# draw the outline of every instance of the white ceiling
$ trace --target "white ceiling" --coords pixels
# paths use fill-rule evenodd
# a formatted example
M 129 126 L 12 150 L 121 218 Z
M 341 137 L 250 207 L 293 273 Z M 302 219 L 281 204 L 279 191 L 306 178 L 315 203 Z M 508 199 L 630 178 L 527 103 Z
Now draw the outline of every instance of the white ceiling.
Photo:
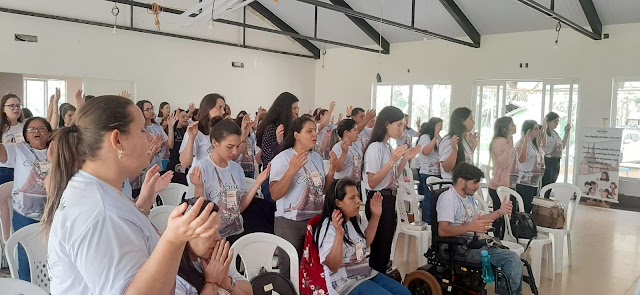
M 484 35 L 554 29 L 556 25 L 555 21 L 515 0 L 454 0 L 479 32 Z M 319 8 L 318 19 L 318 37 L 363 46 L 376 44 L 343 14 Z M 453 37 L 466 37 L 465 33 L 444 8 L 438 0 L 416 0 L 416 10 L 415 27 Z M 314 6 L 291 0 L 279 0 L 278 5 L 272 0 L 257 0 L 300 33 L 306 35 L 313 36 L 314 28 Z M 382 18 L 410 25 L 411 11 L 411 0 L 344 0 L 355 10 L 376 16 L 380 15 L 382 2 Z M 593 0 L 603 25 L 607 25 L 640 22 L 640 0 Z M 424 40 L 424 35 L 385 25 L 381 26 L 373 21 L 367 21 L 391 43 L 415 41 Z M 588 23 L 578 0 L 555 0 L 556 11 L 571 20 L 588 28 Z M 542 4 L 548 5 L 550 0 L 537 0 Z M 321 48 L 325 45 L 316 43 Z

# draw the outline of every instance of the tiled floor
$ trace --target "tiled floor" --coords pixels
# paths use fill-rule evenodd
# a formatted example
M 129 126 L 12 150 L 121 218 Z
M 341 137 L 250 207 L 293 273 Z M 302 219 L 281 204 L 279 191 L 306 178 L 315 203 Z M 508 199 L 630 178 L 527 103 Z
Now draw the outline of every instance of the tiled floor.
M 584 205 L 578 205 L 572 231 L 573 253 L 573 266 L 569 267 L 568 262 L 567 246 L 565 250 L 563 272 L 555 275 L 553 280 L 548 278 L 546 270 L 546 260 L 543 260 L 541 278 L 535 278 L 541 282 L 538 294 L 544 295 L 573 294 L 606 295 L 633 295 L 634 287 L 640 283 L 640 213 L 627 211 L 591 207 Z M 414 247 L 410 246 L 409 262 L 402 262 L 402 256 L 403 242 L 401 238 L 398 242 L 397 264 L 403 275 L 417 268 L 417 253 Z M 531 294 L 526 284 L 524 294 Z

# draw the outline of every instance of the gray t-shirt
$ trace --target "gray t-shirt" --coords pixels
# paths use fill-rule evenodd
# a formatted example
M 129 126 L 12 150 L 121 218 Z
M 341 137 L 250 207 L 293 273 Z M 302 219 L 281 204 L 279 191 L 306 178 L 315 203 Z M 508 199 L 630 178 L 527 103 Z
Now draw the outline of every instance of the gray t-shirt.
M 193 147 L 193 151 L 194 161 L 196 161 L 207 157 L 213 150 L 213 146 L 208 136 L 199 131 L 198 131 L 197 135 L 194 141 Z M 186 131 L 184 134 L 183 140 L 180 147 L 179 152 L 181 154 L 183 153 L 186 147 L 189 140 L 190 134 Z
M 216 165 L 208 156 L 195 162 L 189 171 L 187 179 L 189 185 L 186 199 L 194 198 L 195 186 L 191 183 L 190 176 L 196 167 L 200 168 L 204 182 L 205 198 L 219 206 L 222 222 L 220 232 L 221 237 L 226 237 L 243 232 L 243 221 L 240 210 L 241 200 L 247 193 L 244 187 L 244 172 L 241 166 L 237 163 L 229 160 L 227 167 L 223 168 Z
M 345 159 L 344 170 L 340 172 L 335 172 L 334 179 L 340 179 L 348 177 L 357 182 L 360 182 L 362 179 L 362 171 L 363 149 L 361 144 L 358 140 L 349 147 L 348 154 Z M 340 141 L 333 146 L 332 150 L 339 159 L 342 154 L 342 150 L 341 146 L 343 141 Z
M 324 163 L 320 155 L 315 152 L 310 152 L 307 162 L 303 168 L 297 171 L 287 193 L 280 199 L 276 201 L 276 208 L 275 217 L 283 217 L 295 221 L 308 220 L 321 213 L 324 202 L 324 192 L 325 174 Z M 291 148 L 281 152 L 271 161 L 270 182 L 279 181 L 283 177 L 290 165 L 290 161 L 297 153 Z
M 435 149 L 427 155 L 423 154 L 421 149 L 419 154 L 418 158 L 419 164 L 419 173 L 429 175 L 440 175 L 440 165 L 438 153 Z M 431 143 L 431 137 L 427 134 L 423 134 L 419 139 L 417 145 L 421 146 L 422 149 L 428 145 Z
M 165 144 L 161 149 L 158 154 L 154 156 L 154 159 L 151 165 L 157 164 L 158 166 L 162 168 L 162 159 L 168 158 L 169 154 L 169 151 L 167 146 L 166 143 L 168 139 L 168 136 L 164 131 L 160 125 L 154 123 L 148 126 L 145 126 L 145 129 L 149 132 L 155 137 L 156 136 L 162 136 L 163 140 L 164 140 Z
M 368 182 L 368 177 L 366 173 L 376 173 L 381 170 L 384 165 L 391 160 L 392 148 L 388 143 L 378 142 L 373 142 L 366 150 L 364 158 L 365 173 L 363 173 L 363 180 L 365 183 L 365 187 L 369 190 L 378 191 L 384 189 L 397 187 L 397 172 L 396 170 L 397 166 L 401 160 L 395 163 L 390 173 L 386 175 L 382 182 L 375 187 L 371 187 Z
M 480 214 L 473 196 L 467 196 L 463 197 L 459 195 L 453 187 L 441 194 L 438 198 L 436 210 L 438 214 L 438 222 L 446 221 L 451 223 L 455 226 L 461 225 L 472 221 L 474 217 Z
M 442 166 L 442 162 L 444 162 L 450 155 L 453 151 L 451 144 L 451 135 L 447 135 L 442 138 L 438 144 L 438 151 L 440 163 L 440 170 L 443 181 L 448 181 L 452 180 L 452 171 L 446 172 Z M 468 163 L 473 164 L 473 152 L 469 143 L 465 138 L 461 138 L 458 140 L 462 140 L 464 151 L 465 157 L 464 162 Z

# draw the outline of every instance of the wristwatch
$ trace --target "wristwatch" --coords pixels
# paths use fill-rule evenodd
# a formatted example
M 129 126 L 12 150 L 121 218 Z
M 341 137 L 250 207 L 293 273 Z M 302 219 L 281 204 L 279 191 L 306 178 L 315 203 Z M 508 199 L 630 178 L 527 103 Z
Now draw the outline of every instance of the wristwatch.
M 229 289 L 226 289 L 221 286 L 219 287 L 218 292 L 219 295 L 231 295 L 236 287 L 236 282 L 233 278 L 229 276 L 229 277 L 231 281 L 231 285 Z

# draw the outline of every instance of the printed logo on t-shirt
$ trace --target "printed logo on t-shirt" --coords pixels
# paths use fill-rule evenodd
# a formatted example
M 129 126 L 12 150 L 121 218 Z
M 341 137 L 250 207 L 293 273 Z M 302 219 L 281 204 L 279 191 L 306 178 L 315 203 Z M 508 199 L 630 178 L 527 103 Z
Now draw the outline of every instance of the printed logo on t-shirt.
M 240 192 L 237 184 L 231 183 L 224 184 L 224 189 L 217 187 L 212 190 L 208 195 L 207 199 L 217 204 L 219 208 L 219 213 L 221 217 L 221 225 L 220 234 L 223 238 L 243 231 L 243 222 L 241 218 L 240 205 L 241 197 L 247 193 L 245 192 Z

